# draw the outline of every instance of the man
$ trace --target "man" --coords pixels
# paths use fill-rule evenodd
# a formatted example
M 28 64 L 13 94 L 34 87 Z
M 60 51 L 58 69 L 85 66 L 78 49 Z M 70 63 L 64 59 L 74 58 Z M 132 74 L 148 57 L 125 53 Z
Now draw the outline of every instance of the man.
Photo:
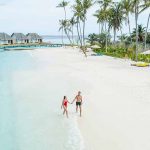
M 76 101 L 76 112 L 78 112 L 78 107 L 80 110 L 80 116 L 81 118 L 82 108 L 81 109 L 82 102 L 82 98 L 80 90 L 72 102 L 73 105 L 74 101 Z

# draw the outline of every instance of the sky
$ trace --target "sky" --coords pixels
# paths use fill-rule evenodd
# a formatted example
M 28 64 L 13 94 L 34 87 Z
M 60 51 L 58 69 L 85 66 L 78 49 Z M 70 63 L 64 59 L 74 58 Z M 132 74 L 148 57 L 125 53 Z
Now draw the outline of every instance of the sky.
M 9 34 L 10 34 L 14 32 L 21 32 L 25 34 L 31 32 L 36 32 L 40 34 L 41 35 L 60 35 L 59 30 L 58 32 L 59 26 L 59 20 L 64 18 L 64 13 L 63 9 L 55 7 L 62 1 L 60 0 L 0 0 L 0 32 L 5 32 Z M 86 34 L 93 33 L 98 33 L 98 26 L 96 22 L 96 18 L 93 15 L 98 6 L 94 5 L 88 12 L 86 30 Z M 150 10 L 147 10 L 147 11 L 141 14 L 139 18 L 139 24 L 143 24 L 145 27 Z M 70 18 L 72 15 L 72 13 L 69 6 L 67 10 L 67 18 Z M 134 16 L 130 16 L 131 20 L 131 28 L 135 28 L 134 20 Z M 123 33 L 128 33 L 128 27 L 124 23 L 123 30 L 124 28 Z M 74 0 L 70 0 L 70 6 L 73 1 Z

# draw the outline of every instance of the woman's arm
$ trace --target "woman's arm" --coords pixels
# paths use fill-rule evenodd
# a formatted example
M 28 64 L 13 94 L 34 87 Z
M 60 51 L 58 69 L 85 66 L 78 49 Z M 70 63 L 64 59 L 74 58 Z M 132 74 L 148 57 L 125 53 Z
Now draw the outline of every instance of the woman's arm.
M 69 104 L 73 104 L 71 102 L 67 101 Z

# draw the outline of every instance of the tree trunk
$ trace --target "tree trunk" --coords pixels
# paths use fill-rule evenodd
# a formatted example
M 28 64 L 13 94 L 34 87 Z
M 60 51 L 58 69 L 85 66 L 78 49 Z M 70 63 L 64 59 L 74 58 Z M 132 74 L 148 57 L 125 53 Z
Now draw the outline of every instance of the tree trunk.
M 85 19 L 84 17 L 83 26 L 83 44 L 85 48 Z
M 107 53 L 107 43 L 108 45 L 107 38 L 107 32 L 106 21 L 105 24 L 105 32 L 106 36 L 105 47 Z
M 99 25 L 99 36 L 101 32 L 100 27 L 100 22 L 98 23 Z
M 82 33 L 82 37 L 83 47 L 81 47 L 82 50 L 85 55 L 85 57 L 87 57 L 86 53 L 85 40 L 85 15 L 83 21 L 83 27 L 81 35 Z M 86 12 L 83 13 L 86 14 Z
M 74 29 L 72 24 L 72 43 L 74 46 L 74 33 L 73 29 Z
M 121 27 L 120 26 L 121 38 L 121 42 L 123 42 L 123 38 L 122 40 L 123 36 L 122 38 L 123 35 Z
M 131 42 L 132 43 L 131 31 L 130 24 L 129 13 L 128 15 L 128 21 L 129 31 Z
M 82 36 L 81 25 L 79 20 L 79 27 L 80 37 L 81 43 L 81 47 L 83 46 L 83 42 L 82 44 L 83 40 L 82 38 L 84 38 Z
M 147 34 L 149 25 L 150 15 L 150 14 L 149 14 L 147 22 L 147 25 L 145 33 L 145 40 L 144 47 L 144 51 L 146 51 L 147 45 Z
M 135 9 L 135 17 L 136 31 L 136 47 L 135 56 L 135 60 L 138 61 L 137 58 L 138 60 L 137 56 L 138 58 L 138 7 L 136 2 Z
M 63 34 L 63 27 L 62 29 L 62 44 L 64 47 L 64 43 Z
M 69 35 L 67 31 L 65 29 L 65 33 L 71 45 L 72 45 L 72 42 Z
M 101 33 L 103 33 L 103 27 L 104 25 L 102 21 L 101 28 Z
M 83 41 L 84 33 L 82 33 L 81 29 L 81 25 L 79 20 L 79 27 L 80 35 L 81 45 L 81 49 L 85 56 L 86 58 L 87 56 L 86 51 L 84 46 L 83 48 L 83 44 L 85 43 L 81 43 L 85 41 Z M 84 24 L 83 22 L 83 26 L 84 28 Z M 83 30 L 83 32 L 84 32 L 84 31 Z M 82 37 L 82 35 L 83 35 L 83 36 Z
M 80 35 L 79 26 L 79 22 L 77 22 L 77 28 L 78 38 L 80 42 L 80 46 L 82 46 L 82 43 Z
M 68 38 L 70 42 L 71 46 L 72 44 L 72 38 L 70 34 L 70 33 L 69 29 L 67 33 L 68 34 Z
M 67 19 L 66 12 L 66 7 L 64 7 L 65 19 L 66 20 Z
M 114 27 L 114 45 L 116 41 L 116 29 Z

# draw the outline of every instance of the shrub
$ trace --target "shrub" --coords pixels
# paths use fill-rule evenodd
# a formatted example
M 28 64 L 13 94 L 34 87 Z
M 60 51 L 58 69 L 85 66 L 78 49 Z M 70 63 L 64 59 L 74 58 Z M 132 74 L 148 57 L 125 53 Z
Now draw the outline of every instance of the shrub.
M 150 54 L 145 54 L 147 55 L 143 54 L 138 54 L 138 61 L 141 61 L 150 63 Z
M 121 46 L 116 45 L 118 46 L 111 45 L 113 46 L 109 46 L 107 49 L 107 53 L 105 48 L 97 49 L 95 49 L 94 52 L 98 53 L 102 53 L 102 54 L 114 57 L 122 58 L 127 57 L 133 60 L 135 60 L 135 47 L 134 45 L 131 47 L 126 48 Z M 138 61 L 141 61 L 150 63 L 150 54 L 145 54 L 147 55 L 143 54 L 138 54 Z

